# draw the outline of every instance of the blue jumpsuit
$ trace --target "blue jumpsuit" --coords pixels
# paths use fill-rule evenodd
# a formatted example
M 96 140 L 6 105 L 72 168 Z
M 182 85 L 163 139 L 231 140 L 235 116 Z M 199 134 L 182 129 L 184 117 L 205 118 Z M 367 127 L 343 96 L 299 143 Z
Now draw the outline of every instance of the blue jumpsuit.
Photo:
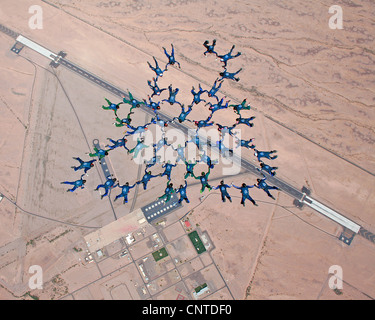
M 270 186 L 265 182 L 266 178 L 262 178 L 264 179 L 257 179 L 258 181 L 257 185 L 254 186 L 260 189 L 264 190 L 269 197 L 275 200 L 275 198 L 270 194 L 269 190 L 279 190 L 279 188 L 275 186 Z
M 142 183 L 143 185 L 144 190 L 146 190 L 147 189 L 147 185 L 150 180 L 150 179 L 161 175 L 153 175 L 152 176 L 151 171 L 146 171 L 145 169 L 145 173 L 142 179 L 143 180 L 138 181 L 137 184 L 138 184 Z
M 106 196 L 108 195 L 109 190 L 117 186 L 118 184 L 115 185 L 115 183 L 117 179 L 115 178 L 111 178 L 111 176 L 108 176 L 107 179 L 104 184 L 99 184 L 95 190 L 99 190 L 99 188 L 104 188 L 105 190 L 105 192 L 102 196 L 101 194 L 101 199 Z
M 175 103 L 179 104 L 181 107 L 181 103 L 177 101 L 176 100 L 176 96 L 179 91 L 179 88 L 177 88 L 174 90 L 172 89 L 172 85 L 170 85 L 168 86 L 169 94 L 169 98 L 167 99 L 163 99 L 162 102 L 166 101 L 167 102 L 171 105 L 173 105 Z
M 270 160 L 276 159 L 277 157 L 277 155 L 273 156 L 270 155 L 278 151 L 274 150 L 270 151 L 260 151 L 256 149 L 254 149 L 254 154 L 257 158 L 260 163 L 261 159 L 260 161 L 261 158 L 266 158 Z
M 136 184 L 133 184 L 131 187 L 127 182 L 126 184 L 122 186 L 118 186 L 123 189 L 122 190 L 121 193 L 116 196 L 114 200 L 115 202 L 118 198 L 122 197 L 124 198 L 123 202 L 124 204 L 128 202 L 128 194 L 130 190 L 130 189 L 134 188 Z
M 221 86 L 223 82 L 224 81 L 220 81 L 219 85 L 217 87 L 217 83 L 218 79 L 216 79 L 213 85 L 209 91 L 208 92 L 208 96 L 211 97 L 215 97 L 217 98 L 216 94 L 221 87 Z
M 159 95 L 165 90 L 166 90 L 166 88 L 160 89 L 155 78 L 153 78 L 154 84 L 153 86 L 151 82 L 151 81 L 148 80 L 147 82 L 149 86 L 153 92 L 151 96 L 152 97 L 156 95 L 160 96 Z
M 234 80 L 238 82 L 240 79 L 237 77 L 236 79 L 235 75 L 237 75 L 242 69 L 242 68 L 238 70 L 239 71 L 233 73 L 229 73 L 226 68 L 225 68 L 223 72 L 220 73 L 221 78 L 218 80 L 220 81 L 224 79 L 229 79 Z
M 178 203 L 180 203 L 184 200 L 188 203 L 190 203 L 189 199 L 187 197 L 187 193 L 186 189 L 187 187 L 187 183 L 186 180 L 184 186 L 180 185 L 179 189 L 175 192 L 178 193 L 180 193 L 180 200 L 179 198 Z
M 236 141 L 237 145 L 237 149 L 239 147 L 243 147 L 251 149 L 254 149 L 255 147 L 255 145 L 253 144 L 250 145 L 250 143 L 251 143 L 253 139 L 248 140 L 244 140 L 240 139 L 242 140 L 238 140 Z
M 168 54 L 168 53 L 164 47 L 163 48 L 164 52 L 168 59 L 168 62 L 165 68 L 167 70 L 168 65 L 175 65 L 173 64 L 177 63 L 179 68 L 181 68 L 180 65 L 181 64 L 177 61 L 176 61 L 174 53 L 174 48 L 172 43 L 171 45 L 172 49 L 171 54 Z
M 222 183 L 222 184 L 217 185 L 219 186 L 214 187 L 215 190 L 219 189 L 221 193 L 222 201 L 225 202 L 226 202 L 226 198 L 228 198 L 231 203 L 232 201 L 232 200 L 230 196 L 227 191 L 227 188 L 230 188 L 230 186 L 226 184 Z
M 128 151 L 128 153 L 133 153 L 134 151 L 134 155 L 133 158 L 136 158 L 137 157 L 139 152 L 145 148 L 146 148 L 150 147 L 148 146 L 141 141 L 143 140 L 138 139 L 137 141 L 137 145 L 135 147 Z
M 177 164 L 171 165 L 173 164 L 167 163 L 163 165 L 162 168 L 165 168 L 164 172 L 159 176 L 165 176 L 165 174 L 168 178 L 168 180 L 172 179 L 170 177 L 172 170 L 172 168 L 177 166 Z
M 86 180 L 84 180 L 81 178 L 85 175 L 83 174 L 82 174 L 80 179 L 73 182 L 65 181 L 60 183 L 62 184 L 66 184 L 73 185 L 73 188 L 67 190 L 68 193 L 68 191 L 72 192 L 76 190 L 76 189 L 80 187 L 82 190 L 84 187 L 84 183 L 85 185 Z
M 277 167 L 272 167 L 262 162 L 260 163 L 261 169 L 256 168 L 260 171 L 264 171 L 266 172 L 272 176 L 276 175 L 275 169 L 276 170 L 279 168 Z
M 209 110 L 211 111 L 211 115 L 215 112 L 219 110 L 228 108 L 228 102 L 229 104 L 228 100 L 224 106 L 222 105 L 223 101 L 224 98 L 223 97 L 220 101 L 214 104 L 213 105 L 210 101 L 208 104 L 210 104 Z
M 236 189 L 240 189 L 241 191 L 242 196 L 241 203 L 244 207 L 246 199 L 250 200 L 253 204 L 253 205 L 257 206 L 256 202 L 252 199 L 249 193 L 249 188 L 253 188 L 255 186 L 253 185 L 249 186 L 247 185 L 239 187 L 238 187 L 234 185 L 232 186 L 236 188 Z
M 256 118 L 255 117 L 245 118 L 243 118 L 241 117 L 236 119 L 236 125 L 244 124 L 250 127 L 253 127 L 254 125 L 254 124 L 249 122 Z
M 177 118 L 179 121 L 181 123 L 186 120 L 186 118 L 192 110 L 192 105 L 189 105 L 187 110 L 186 111 L 183 105 L 181 105 L 181 112 L 180 114 Z
M 214 48 L 216 44 L 216 39 L 214 39 L 211 45 L 209 45 L 209 41 L 207 39 L 203 44 L 203 45 L 206 49 L 206 51 L 204 53 L 205 57 L 207 53 L 212 53 L 216 55 L 218 54 L 214 51 Z
M 152 71 L 153 70 L 155 72 L 156 76 L 156 80 L 159 78 L 157 77 L 162 77 L 164 72 L 165 70 L 166 72 L 166 69 L 162 70 L 161 69 L 159 66 L 157 61 L 155 57 L 153 55 L 153 58 L 155 62 L 155 67 L 152 67 L 150 63 L 147 61 L 148 64 Z
M 227 61 L 231 59 L 235 58 L 241 55 L 241 52 L 239 52 L 235 55 L 233 57 L 232 52 L 235 47 L 235 45 L 233 45 L 230 51 L 226 54 L 222 55 L 218 55 L 218 58 L 220 58 L 220 61 L 223 62 L 224 62 L 224 67 L 228 66 L 227 65 Z
M 156 102 L 152 101 L 150 96 L 148 96 L 149 102 L 148 104 L 146 100 L 144 100 L 145 105 L 151 109 L 155 112 L 160 109 L 160 102 Z
M 72 158 L 80 162 L 80 166 L 74 166 L 70 167 L 73 168 L 75 172 L 76 171 L 82 169 L 84 169 L 84 173 L 88 173 L 86 172 L 94 166 L 93 162 L 94 163 L 96 160 L 87 161 L 85 162 L 78 157 L 76 158 Z
M 107 139 L 113 144 L 111 145 L 107 145 L 108 148 L 109 146 L 110 150 L 112 150 L 119 147 L 124 147 L 128 152 L 129 150 L 126 146 L 127 139 L 123 138 L 116 140 L 114 140 L 110 138 Z
M 199 91 L 197 92 L 196 93 L 194 88 L 193 86 L 191 92 L 193 95 L 193 99 L 192 106 L 194 103 L 197 104 L 202 101 L 206 102 L 205 100 L 201 99 L 200 95 L 206 91 L 202 89 L 200 83 L 199 86 Z

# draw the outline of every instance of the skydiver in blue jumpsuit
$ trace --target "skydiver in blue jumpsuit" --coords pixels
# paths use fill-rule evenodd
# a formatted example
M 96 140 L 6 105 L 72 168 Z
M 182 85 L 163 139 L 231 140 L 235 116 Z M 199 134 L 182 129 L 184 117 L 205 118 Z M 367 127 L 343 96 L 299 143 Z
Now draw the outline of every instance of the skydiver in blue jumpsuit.
M 233 134 L 232 130 L 235 128 L 235 125 L 231 126 L 233 127 L 223 126 L 217 123 L 216 125 L 218 126 L 218 130 L 221 134 L 223 138 L 227 132 L 228 133 L 232 136 Z
M 163 165 L 162 168 L 165 168 L 164 172 L 160 174 L 161 177 L 165 175 L 167 176 L 168 180 L 171 180 L 171 177 L 170 177 L 173 167 L 175 167 L 178 165 L 176 164 L 172 165 L 169 160 L 168 162 Z
M 225 154 L 229 152 L 230 153 L 234 152 L 232 151 L 234 150 L 230 149 L 223 144 L 223 139 L 225 138 L 220 139 L 222 140 L 216 141 L 216 145 L 218 148 L 221 154 L 225 155 Z
M 173 91 L 172 86 L 173 85 L 169 85 L 168 88 L 169 92 L 169 96 L 168 99 L 163 99 L 162 102 L 166 101 L 167 102 L 171 105 L 173 105 L 175 103 L 180 104 L 178 105 L 182 106 L 180 102 L 176 101 L 176 96 L 179 91 L 179 88 L 174 89 Z
M 221 180 L 219 185 L 215 187 L 212 188 L 216 190 L 219 189 L 221 193 L 221 197 L 223 202 L 226 202 L 226 198 L 228 198 L 231 203 L 232 201 L 232 200 L 230 196 L 227 191 L 227 187 L 228 188 L 232 187 L 226 184 L 225 184 L 223 180 Z
M 212 53 L 216 55 L 217 57 L 217 53 L 214 50 L 214 48 L 216 44 L 216 39 L 214 39 L 211 45 L 209 45 L 209 41 L 207 39 L 203 44 L 203 45 L 206 49 L 206 51 L 204 53 L 205 57 L 207 53 Z
M 161 69 L 159 66 L 157 61 L 155 57 L 153 57 L 153 58 L 155 62 L 155 67 L 152 67 L 151 64 L 147 61 L 148 64 L 151 69 L 152 70 L 154 71 L 156 75 L 156 79 L 158 79 L 158 77 L 162 77 L 164 72 L 166 71 L 166 69 L 162 70 Z
M 224 81 L 220 81 L 219 85 L 217 86 L 218 79 L 216 79 L 213 85 L 209 91 L 207 91 L 209 97 L 215 97 L 217 98 L 216 94 L 221 87 L 221 86 L 223 82 Z
M 200 151 L 201 147 L 206 143 L 202 142 L 201 144 L 199 136 L 197 130 L 194 136 L 189 136 L 192 138 L 186 143 L 190 143 L 191 142 L 195 144 Z
M 145 106 L 149 107 L 149 108 L 155 112 L 160 109 L 160 102 L 156 102 L 152 101 L 150 96 L 148 96 L 149 102 L 148 104 L 144 98 L 143 100 L 145 104 Z
M 156 95 L 159 96 L 163 91 L 167 90 L 166 88 L 160 89 L 155 78 L 153 78 L 154 84 L 153 86 L 150 80 L 147 81 L 147 82 L 149 86 L 153 92 L 151 96 L 151 98 Z
M 128 152 L 129 150 L 126 145 L 127 139 L 123 138 L 116 140 L 114 140 L 110 138 L 107 139 L 113 144 L 105 146 L 107 147 L 111 150 L 112 150 L 119 147 L 124 147 Z
M 163 146 L 169 146 L 172 144 L 168 144 L 167 139 L 166 137 L 162 137 L 157 143 L 153 144 L 153 147 L 156 154 Z
M 184 105 L 181 105 L 181 112 L 179 116 L 174 118 L 173 120 L 176 119 L 181 123 L 185 121 L 186 120 L 190 121 L 191 120 L 187 119 L 186 118 L 192 110 L 192 105 L 189 105 L 187 110 L 185 110 Z
M 250 200 L 253 204 L 253 205 L 258 206 L 254 200 L 253 200 L 249 194 L 248 188 L 249 189 L 254 187 L 254 185 L 248 186 L 250 185 L 246 185 L 246 183 L 243 183 L 241 187 L 238 187 L 232 184 L 231 185 L 237 189 L 240 189 L 241 191 L 242 196 L 241 203 L 244 207 L 246 199 Z
M 207 91 L 202 89 L 200 83 L 199 86 L 199 91 L 196 92 L 194 86 L 192 88 L 191 92 L 193 96 L 193 98 L 192 105 L 197 104 L 202 101 L 206 102 L 206 100 L 202 99 L 201 98 L 201 94 Z
M 239 52 L 235 55 L 233 57 L 232 52 L 235 47 L 235 45 L 233 45 L 231 49 L 227 54 L 221 55 L 217 55 L 217 57 L 221 59 L 219 60 L 222 62 L 224 62 L 224 67 L 228 66 L 227 65 L 227 61 L 231 59 L 235 58 L 241 55 L 241 52 Z
M 114 200 L 115 202 L 118 198 L 122 197 L 124 198 L 123 203 L 124 204 L 128 202 L 128 194 L 130 191 L 130 189 L 134 188 L 136 184 L 136 183 L 131 186 L 130 187 L 129 182 L 126 182 L 125 185 L 119 186 L 121 185 L 117 185 L 122 189 L 121 193 L 116 196 Z
M 257 168 L 257 170 L 261 172 L 264 171 L 271 175 L 272 176 L 276 175 L 275 169 L 276 170 L 279 168 L 277 167 L 272 167 L 268 165 L 263 162 L 260 162 L 261 169 Z
M 96 147 L 94 147 L 94 151 L 96 152 L 92 153 L 88 153 L 90 157 L 98 156 L 97 157 L 99 158 L 99 162 L 100 164 L 101 159 L 108 155 L 109 149 L 107 150 L 103 149 L 99 149 Z
M 169 122 L 172 122 L 170 121 L 166 121 L 161 119 L 159 114 L 156 112 L 155 111 L 156 117 L 157 118 L 152 118 L 151 122 L 149 123 L 158 124 L 162 130 L 163 131 L 164 131 L 163 129 L 168 126 Z
M 112 178 L 110 174 L 106 179 L 107 179 L 104 184 L 99 184 L 95 190 L 96 191 L 100 189 L 98 188 L 104 188 L 105 190 L 105 192 L 102 196 L 101 194 L 101 199 L 106 196 L 108 195 L 109 191 L 110 190 L 115 187 L 118 186 L 118 182 L 115 186 L 115 182 L 118 180 L 116 178 Z
M 181 146 L 181 144 L 178 144 L 178 147 L 175 149 L 172 145 L 173 150 L 177 151 L 177 157 L 175 161 L 176 163 L 181 160 L 184 162 L 185 162 L 185 153 L 186 143 L 185 141 L 185 146 Z
M 237 77 L 235 77 L 242 69 L 241 67 L 237 72 L 231 73 L 228 72 L 226 68 L 225 68 L 223 72 L 222 72 L 218 74 L 222 77 L 218 80 L 220 81 L 224 79 L 228 79 L 235 80 L 237 82 L 241 79 Z
M 268 196 L 274 200 L 275 200 L 274 196 L 268 191 L 271 190 L 279 190 L 279 188 L 275 186 L 271 186 L 269 185 L 265 182 L 266 178 L 265 177 L 262 179 L 257 178 L 257 184 L 253 185 L 256 187 L 265 191 Z
M 211 126 L 214 125 L 214 122 L 208 122 L 211 120 L 212 116 L 212 114 L 205 120 L 194 121 L 194 122 L 197 127 L 196 131 L 198 131 L 200 128 L 205 127 Z
M 254 124 L 249 122 L 253 120 L 254 119 L 256 118 L 253 116 L 248 118 L 244 118 L 240 116 L 239 118 L 236 118 L 236 125 L 243 124 L 244 124 L 250 127 L 253 127 L 254 125 Z
M 88 170 L 92 168 L 94 166 L 94 162 L 98 160 L 95 159 L 90 161 L 86 161 L 86 162 L 82 160 L 78 157 L 74 157 L 72 158 L 80 162 L 80 165 L 78 166 L 74 166 L 70 167 L 72 168 L 76 171 L 82 169 L 84 169 L 84 173 L 86 174 Z
M 60 183 L 62 184 L 66 184 L 73 185 L 73 188 L 67 190 L 67 192 L 72 192 L 76 190 L 76 189 L 80 187 L 82 190 L 84 187 L 84 185 L 86 182 L 87 181 L 81 178 L 86 174 L 82 174 L 80 179 L 72 182 L 66 181 Z
M 229 101 L 227 101 L 225 105 L 221 105 L 223 104 L 223 101 L 225 97 L 223 98 L 219 101 L 217 103 L 213 104 L 210 102 L 209 101 L 206 105 L 210 104 L 209 110 L 211 111 L 211 115 L 212 114 L 217 111 L 219 110 L 228 108 L 228 105 Z
M 136 127 L 131 126 L 133 125 L 128 125 L 128 129 L 129 128 L 133 131 L 126 131 L 126 136 L 132 135 L 135 134 L 140 134 L 146 132 L 147 129 L 148 131 L 148 125 L 151 123 L 146 123 L 148 124 L 138 126 Z
M 171 44 L 172 50 L 170 56 L 164 47 L 163 48 L 164 52 L 168 59 L 168 62 L 165 68 L 167 70 L 168 65 L 174 65 L 175 63 L 178 64 L 178 67 L 181 68 L 180 63 L 177 61 L 176 61 L 174 53 L 174 49 L 173 44 Z
M 212 161 L 210 157 L 207 155 L 205 150 L 204 150 L 202 155 L 200 155 L 200 162 L 203 162 L 207 164 L 210 169 L 213 169 L 215 164 L 219 163 L 218 162 L 218 160 L 216 160 Z
M 136 182 L 138 184 L 142 183 L 143 185 L 144 190 L 148 189 L 147 188 L 147 185 L 151 178 L 154 178 L 160 176 L 160 174 L 156 175 L 152 175 L 151 171 L 147 171 L 147 167 L 145 170 L 145 174 L 143 176 L 141 180 Z
M 184 185 L 180 185 L 179 189 L 177 190 L 176 188 L 176 193 L 180 193 L 180 197 L 178 201 L 178 203 L 180 203 L 184 200 L 187 202 L 185 203 L 190 203 L 190 202 L 187 196 L 187 190 L 186 192 L 187 187 L 187 183 L 185 179 L 185 183 Z
M 273 156 L 270 155 L 277 152 L 277 150 L 267 151 L 260 151 L 255 148 L 254 149 L 254 154 L 257 158 L 259 162 L 261 162 L 261 158 L 266 158 L 270 160 L 276 159 L 277 157 L 277 155 Z
M 236 148 L 240 147 L 244 147 L 248 149 L 254 149 L 255 147 L 255 145 L 253 144 L 250 145 L 250 144 L 253 140 L 254 139 L 245 140 L 241 139 L 237 139 L 236 142 L 237 145 Z

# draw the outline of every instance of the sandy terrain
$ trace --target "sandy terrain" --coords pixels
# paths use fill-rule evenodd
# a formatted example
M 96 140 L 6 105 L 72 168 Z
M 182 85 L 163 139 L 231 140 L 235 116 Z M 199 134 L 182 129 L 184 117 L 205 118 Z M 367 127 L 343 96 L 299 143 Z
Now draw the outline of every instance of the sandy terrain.
M 225 54 L 234 43 L 242 55 L 228 64 L 228 71 L 242 69 L 239 83 L 224 83 L 222 93 L 235 104 L 246 98 L 254 110 L 243 114 L 256 116 L 254 129 L 242 129 L 242 137 L 255 138 L 254 143 L 262 150 L 277 149 L 279 157 L 272 163 L 278 167 L 278 176 L 296 187 L 308 186 L 314 197 L 375 233 L 374 144 L 374 70 L 373 3 L 365 1 L 358 3 L 337 1 L 344 11 L 344 30 L 332 30 L 328 28 L 329 5 L 296 1 L 204 1 L 88 1 L 51 0 L 40 2 L 43 12 L 43 30 L 33 30 L 28 27 L 28 7 L 34 3 L 28 0 L 4 0 L 0 13 L 0 23 L 56 52 L 66 50 L 69 60 L 139 97 L 145 97 L 149 92 L 146 81 L 153 76 L 145 61 L 152 61 L 153 54 L 159 61 L 167 62 L 162 50 L 173 42 L 181 69 L 171 68 L 160 81 L 163 88 L 171 84 L 182 89 L 178 96 L 187 104 L 191 101 L 190 86 L 210 88 L 222 67 L 212 56 L 203 57 L 203 40 L 217 39 L 216 50 Z M 110 267 L 110 258 L 101 264 L 106 273 L 114 272 L 103 280 L 97 262 L 83 264 L 86 252 L 84 236 L 126 214 L 157 198 L 165 187 L 165 180 L 151 180 L 147 190 L 140 189 L 133 203 L 134 192 L 129 194 L 129 205 L 124 206 L 121 201 L 111 203 L 93 189 L 105 180 L 99 166 L 89 171 L 85 189 L 69 194 L 61 181 L 76 179 L 78 174 L 69 168 L 77 163 L 71 157 L 87 157 L 95 137 L 105 144 L 107 138 L 118 138 L 123 131 L 113 126 L 113 113 L 100 109 L 105 98 L 118 100 L 105 91 L 62 67 L 50 69 L 48 60 L 27 48 L 18 56 L 9 51 L 15 41 L 0 32 L 0 75 L 7 80 L 0 83 L 0 191 L 26 211 L 56 220 L 48 220 L 25 214 L 5 199 L 0 204 L 0 299 L 30 299 L 28 284 L 30 265 L 37 264 L 43 267 L 44 290 L 33 290 L 32 294 L 42 299 L 74 298 L 79 299 L 139 299 L 139 286 L 142 282 L 135 265 L 117 261 Z M 222 287 L 222 281 L 210 266 L 213 260 L 229 286 L 214 293 L 209 299 L 336 299 L 375 299 L 375 280 L 372 267 L 375 263 L 374 244 L 357 235 L 349 247 L 337 240 L 343 228 L 308 208 L 300 210 L 292 206 L 292 198 L 275 191 L 276 201 L 270 201 L 262 191 L 253 189 L 252 194 L 260 206 L 240 205 L 239 191 L 230 189 L 234 203 L 221 203 L 219 192 L 213 191 L 200 203 L 199 184 L 188 188 L 190 203 L 171 215 L 166 227 L 193 208 L 188 221 L 207 232 L 215 248 L 200 259 L 199 265 L 182 270 L 186 275 L 202 265 L 217 290 Z M 137 180 L 138 167 L 122 149 L 108 157 L 115 174 L 121 182 Z M 343 295 L 338 295 L 328 288 L 328 270 L 331 265 L 341 265 L 344 276 Z M 177 284 L 159 295 L 160 299 L 175 298 L 179 289 L 176 276 L 172 271 L 158 280 Z M 231 112 L 216 112 L 213 120 L 223 124 L 232 124 L 237 116 Z M 229 183 L 255 182 L 255 177 L 247 173 L 225 179 Z M 177 166 L 172 175 L 176 185 L 183 183 L 184 166 Z M 224 166 L 219 164 L 211 175 L 212 183 L 219 183 Z M 165 236 L 172 240 L 183 234 L 179 224 L 178 230 L 165 229 Z M 143 113 L 136 113 L 133 122 L 141 124 L 148 120 Z M 197 109 L 190 115 L 192 119 L 203 118 L 209 114 Z M 167 105 L 161 111 L 176 116 L 176 110 Z M 243 156 L 253 160 L 252 152 L 244 151 Z M 150 250 L 144 248 L 134 256 L 142 256 Z M 192 277 L 190 290 L 199 284 Z M 170 245 L 170 256 L 176 256 Z M 94 283 L 88 290 L 83 286 Z

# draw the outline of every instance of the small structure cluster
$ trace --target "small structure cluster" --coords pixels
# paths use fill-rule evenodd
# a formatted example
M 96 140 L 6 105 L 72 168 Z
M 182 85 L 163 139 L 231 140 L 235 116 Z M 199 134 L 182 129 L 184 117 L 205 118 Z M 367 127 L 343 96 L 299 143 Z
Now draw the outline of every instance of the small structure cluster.
M 203 145 L 199 138 L 199 129 L 216 126 L 220 136 L 220 140 L 214 142 L 221 152 L 232 151 L 224 145 L 224 138 L 227 133 L 236 140 L 236 148 L 243 148 L 252 149 L 260 164 L 260 171 L 266 172 L 272 176 L 276 174 L 277 167 L 273 167 L 263 162 L 263 157 L 270 160 L 277 159 L 276 150 L 266 151 L 257 150 L 256 146 L 252 143 L 253 139 L 245 140 L 237 138 L 233 130 L 241 125 L 253 127 L 255 117 L 243 117 L 240 111 L 252 109 L 245 99 L 239 104 L 230 104 L 230 101 L 224 101 L 225 97 L 219 99 L 217 93 L 225 80 L 239 81 L 237 75 L 243 68 L 235 72 L 227 72 L 228 61 L 241 55 L 241 51 L 233 55 L 234 44 L 228 53 L 220 55 L 215 51 L 216 39 L 210 45 L 208 40 L 202 44 L 206 49 L 203 55 L 212 54 L 223 63 L 223 70 L 216 79 L 210 90 L 204 90 L 199 83 L 198 89 L 191 87 L 192 101 L 187 107 L 176 97 L 180 88 L 173 88 L 172 84 L 165 88 L 159 88 L 158 79 L 163 76 L 170 65 L 181 67 L 175 56 L 174 48 L 172 43 L 170 55 L 163 46 L 163 49 L 168 61 L 163 70 L 159 65 L 157 59 L 153 57 L 154 65 L 147 61 L 149 67 L 156 75 L 147 82 L 152 92 L 146 99 L 138 100 L 129 92 L 129 97 L 123 97 L 123 101 L 116 104 L 106 99 L 107 105 L 103 105 L 102 109 L 114 112 L 115 119 L 114 126 L 119 127 L 127 127 L 123 137 L 117 140 L 108 138 L 110 143 L 103 149 L 94 148 L 94 152 L 87 155 L 98 158 L 90 161 L 84 161 L 79 158 L 73 158 L 79 162 L 79 166 L 72 167 L 75 171 L 84 169 L 84 174 L 76 181 L 65 181 L 60 183 L 74 185 L 71 189 L 66 190 L 72 192 L 79 188 L 83 188 L 86 181 L 83 177 L 94 165 L 97 160 L 101 161 L 104 157 L 117 148 L 123 147 L 133 159 L 137 158 L 143 149 L 153 147 L 153 157 L 145 162 L 146 166 L 142 179 L 131 185 L 127 182 L 122 185 L 113 176 L 107 176 L 104 183 L 97 186 L 96 190 L 103 188 L 105 192 L 100 198 L 108 196 L 111 189 L 118 188 L 122 191 L 116 195 L 115 200 L 123 197 L 123 204 L 127 203 L 129 191 L 138 184 L 142 184 L 145 191 L 149 181 L 154 178 L 166 176 L 168 180 L 164 193 L 159 199 L 163 199 L 168 203 L 173 193 L 180 193 L 179 204 L 183 201 L 189 202 L 187 195 L 187 179 L 190 177 L 201 182 L 201 194 L 207 188 L 210 192 L 213 188 L 220 190 L 222 201 L 233 201 L 227 190 L 232 187 L 240 190 L 242 195 L 241 204 L 245 205 L 245 201 L 249 200 L 253 205 L 257 205 L 248 192 L 250 188 L 256 187 L 265 191 L 270 198 L 275 199 L 269 191 L 278 187 L 268 185 L 265 181 L 266 177 L 257 180 L 256 184 L 249 185 L 244 183 L 240 186 L 226 184 L 222 179 L 219 185 L 213 187 L 209 183 L 209 175 L 217 163 L 208 156 L 204 150 L 199 160 L 190 161 L 184 156 L 188 143 L 194 143 L 200 152 Z M 179 144 L 177 148 L 168 142 L 165 133 L 165 128 L 176 121 L 180 123 L 187 121 L 194 124 L 196 128 L 195 133 L 190 140 L 186 140 L 184 145 Z M 231 126 L 224 126 L 211 120 L 214 113 L 225 109 L 232 109 L 238 116 L 235 123 Z M 139 126 L 132 126 L 132 115 L 142 106 L 150 108 L 155 115 L 150 122 Z M 175 189 L 171 180 L 172 170 L 180 161 L 186 166 L 186 172 L 184 177 L 185 183 Z M 163 134 L 162 138 L 151 145 L 145 143 L 144 134 L 151 124 L 159 125 Z M 170 120 L 162 120 L 158 111 L 164 102 L 181 109 L 179 115 Z M 188 118 L 193 108 L 198 108 L 204 102 L 211 114 L 206 119 L 192 120 Z M 170 146 L 178 155 L 174 164 L 169 161 L 160 161 L 161 157 L 157 155 L 159 150 Z M 200 175 L 195 175 L 194 166 L 198 163 L 206 163 L 207 171 L 202 171 Z M 118 114 L 122 104 L 130 105 L 130 109 L 126 117 L 120 118 Z M 131 148 L 127 146 L 127 136 L 138 135 L 136 145 Z M 155 175 L 149 169 L 159 163 L 165 171 Z M 160 96 L 164 91 L 168 92 L 168 97 L 157 101 L 152 99 Z M 213 101 L 206 101 L 204 95 Z

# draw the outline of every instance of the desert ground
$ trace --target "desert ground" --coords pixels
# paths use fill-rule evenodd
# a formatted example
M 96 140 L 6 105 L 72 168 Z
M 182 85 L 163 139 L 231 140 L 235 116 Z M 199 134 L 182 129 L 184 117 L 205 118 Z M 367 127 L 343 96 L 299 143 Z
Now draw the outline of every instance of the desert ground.
M 217 39 L 216 50 L 224 54 L 235 44 L 234 53 L 241 51 L 241 56 L 228 62 L 228 71 L 241 70 L 239 82 L 225 81 L 220 92 L 235 105 L 245 98 L 253 109 L 242 114 L 255 117 L 253 128 L 242 128 L 242 138 L 253 138 L 258 150 L 277 150 L 278 157 L 271 164 L 278 167 L 277 176 L 297 188 L 309 187 L 312 196 L 375 234 L 375 179 L 374 125 L 375 121 L 374 46 L 374 4 L 370 1 L 335 1 L 343 9 L 343 29 L 329 29 L 329 3 L 297 1 L 180 1 L 176 0 L 132 1 L 50 0 L 37 2 L 43 11 L 43 29 L 31 29 L 29 8 L 36 1 L 22 0 L 3 0 L 0 12 L 1 24 L 57 53 L 64 49 L 69 60 L 118 87 L 144 98 L 151 92 L 146 82 L 154 76 L 147 64 L 154 56 L 163 63 L 167 62 L 162 46 L 169 51 L 172 42 L 181 68 L 170 67 L 158 84 L 162 87 L 180 87 L 179 99 L 187 104 L 191 101 L 191 86 L 209 89 L 222 69 L 220 62 L 212 56 L 204 56 L 203 41 Z M 6 196 L 0 203 L 0 299 L 70 299 L 135 299 L 137 292 L 123 289 L 133 280 L 142 282 L 133 263 L 110 275 L 110 280 L 104 281 L 100 263 L 82 264 L 86 248 L 83 236 L 158 198 L 166 186 L 165 178 L 151 180 L 146 191 L 140 186 L 136 195 L 130 192 L 128 204 L 101 198 L 94 188 L 106 180 L 99 165 L 90 170 L 85 189 L 70 193 L 60 182 L 80 178 L 70 167 L 77 164 L 72 157 L 87 158 L 94 138 L 106 145 L 108 138 L 118 139 L 125 130 L 113 126 L 113 113 L 101 108 L 105 100 L 118 101 L 113 95 L 61 66 L 55 69 L 49 66 L 49 60 L 28 48 L 16 55 L 9 50 L 16 41 L 0 32 L 0 111 L 0 192 Z M 192 225 L 206 231 L 215 246 L 210 255 L 228 285 L 206 299 L 375 299 L 375 244 L 357 234 L 349 246 L 338 240 L 342 227 L 307 207 L 299 209 L 292 205 L 293 199 L 281 192 L 273 192 L 277 200 L 271 200 L 261 190 L 251 189 L 251 194 L 260 206 L 255 207 L 249 202 L 241 206 L 239 190 L 229 189 L 234 203 L 222 203 L 218 190 L 199 194 L 199 184 L 191 184 L 188 190 L 190 202 L 173 214 L 181 217 L 187 213 Z M 108 161 L 119 181 L 137 182 L 139 167 L 124 150 L 115 150 Z M 339 265 L 343 271 L 343 289 L 338 293 L 329 288 L 329 267 Z M 29 288 L 29 267 L 36 264 L 43 268 L 43 290 Z M 225 179 L 228 184 L 255 183 L 255 176 L 243 171 Z M 226 110 L 214 113 L 213 120 L 224 125 L 232 125 L 237 117 L 232 111 Z M 225 165 L 219 164 L 210 176 L 213 185 L 219 184 Z M 177 166 L 171 176 L 176 185 L 183 183 L 184 166 Z M 191 119 L 205 119 L 209 113 L 203 106 L 191 112 Z M 139 126 L 150 120 L 144 113 L 136 112 L 131 120 Z M 161 110 L 172 117 L 178 114 L 167 103 Z M 241 155 L 257 163 L 252 151 L 244 150 Z M 177 237 L 171 229 L 165 229 L 170 241 Z M 86 290 L 84 286 L 93 282 L 97 289 Z M 168 299 L 171 295 L 166 291 L 158 297 Z M 104 290 L 104 284 L 114 286 L 112 291 Z M 168 277 L 174 281 L 172 270 Z M 105 270 L 114 270 L 106 264 Z

